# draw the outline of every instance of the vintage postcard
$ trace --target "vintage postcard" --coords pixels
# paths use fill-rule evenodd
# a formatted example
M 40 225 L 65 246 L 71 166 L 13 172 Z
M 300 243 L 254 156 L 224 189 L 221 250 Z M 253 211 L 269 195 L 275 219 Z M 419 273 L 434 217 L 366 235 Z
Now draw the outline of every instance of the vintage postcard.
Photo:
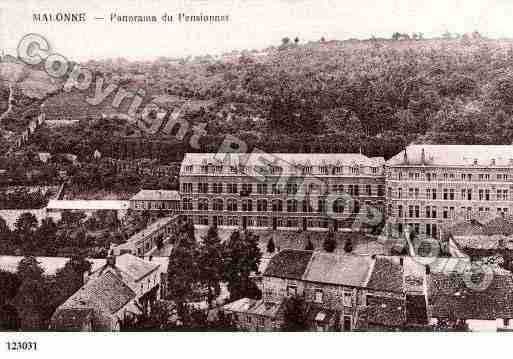
M 354 331 L 369 339 L 372 332 L 428 332 L 441 337 L 453 332 L 512 332 L 513 324 L 513 3 L 502 1 L 451 1 L 219 0 L 1 1 L 0 9 L 0 332 L 6 334 L 41 332 L 178 332 L 228 332 L 237 339 L 238 332 L 338 332 L 339 339 Z M 7 352 L 38 351 L 38 340 L 18 339 L 1 343 Z

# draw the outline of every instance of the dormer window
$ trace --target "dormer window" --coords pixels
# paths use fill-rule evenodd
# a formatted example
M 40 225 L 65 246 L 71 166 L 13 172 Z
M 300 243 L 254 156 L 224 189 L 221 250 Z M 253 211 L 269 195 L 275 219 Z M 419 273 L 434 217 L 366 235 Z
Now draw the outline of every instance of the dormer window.
M 302 170 L 303 175 L 310 175 L 312 172 L 312 167 L 310 166 L 304 166 Z
M 204 173 L 208 173 L 208 165 L 202 165 L 201 168 L 201 172 Z
M 351 168 L 351 173 L 355 175 L 358 175 L 359 173 L 359 167 L 355 166 Z
M 343 172 L 343 167 L 341 166 L 335 166 L 333 170 L 333 173 L 339 175 L 337 174 L 342 174 Z
M 189 173 L 191 173 L 193 170 L 193 165 L 188 165 L 186 166 L 185 167 L 185 171 Z
M 237 167 L 235 166 L 230 166 L 230 169 L 232 173 L 237 173 Z
M 214 168 L 215 172 L 217 173 L 221 173 L 223 169 L 223 166 L 221 165 L 216 165 Z

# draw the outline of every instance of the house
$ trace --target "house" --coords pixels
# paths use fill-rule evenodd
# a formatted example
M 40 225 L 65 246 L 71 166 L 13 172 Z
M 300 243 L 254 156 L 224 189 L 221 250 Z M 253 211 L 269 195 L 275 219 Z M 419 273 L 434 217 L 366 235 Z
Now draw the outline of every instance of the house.
M 125 320 L 135 318 L 147 310 L 152 302 L 159 299 L 161 275 L 158 263 L 153 263 L 134 256 L 130 254 L 125 254 L 117 257 L 112 255 L 108 257 L 105 265 L 85 275 L 85 284 L 61 305 L 57 309 L 52 316 L 50 326 L 51 330 L 94 331 L 115 331 L 120 330 L 121 323 Z
M 345 330 L 399 329 L 406 325 L 406 295 L 404 287 L 403 259 L 392 260 L 387 257 L 367 256 L 284 249 L 270 259 L 262 278 L 263 298 L 257 302 L 248 301 L 228 304 L 224 308 L 227 313 L 232 313 L 232 318 L 239 328 L 250 330 L 274 330 L 283 324 L 282 310 L 277 309 L 263 319 L 258 309 L 271 303 L 276 308 L 282 308 L 284 301 L 291 297 L 298 296 L 303 298 L 307 304 L 306 315 L 310 329 L 321 331 L 340 329 Z M 247 323 L 240 323 L 243 319 Z
M 143 256 L 150 252 L 153 249 L 159 246 L 159 242 L 162 244 L 166 243 L 172 235 L 176 233 L 178 229 L 179 216 L 177 214 L 176 216 L 159 218 L 140 231 L 131 236 L 126 242 L 115 247 L 113 249 L 115 255 L 120 255 L 124 253 L 130 253 L 139 256 Z
M 513 330 L 513 277 L 510 272 L 487 268 L 483 268 L 479 271 L 468 271 L 464 273 L 431 273 L 428 277 L 427 283 L 430 323 L 439 330 L 501 331 L 506 330 Z
M 178 191 L 164 190 L 146 190 L 142 189 L 129 200 L 129 206 L 131 210 L 140 211 L 146 210 L 163 212 L 169 214 L 177 213 L 180 209 L 180 196 Z

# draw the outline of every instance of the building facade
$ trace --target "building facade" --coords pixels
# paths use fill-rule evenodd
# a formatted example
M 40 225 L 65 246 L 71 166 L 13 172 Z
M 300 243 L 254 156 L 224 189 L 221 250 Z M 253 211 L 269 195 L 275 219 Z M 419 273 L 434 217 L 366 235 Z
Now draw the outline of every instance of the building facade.
M 513 202 L 513 146 L 449 145 L 410 145 L 406 149 L 389 160 L 386 165 L 386 213 L 388 220 L 387 228 L 391 231 L 403 232 L 407 226 L 414 229 L 417 234 L 438 238 L 441 230 L 446 225 L 456 221 L 500 215 L 511 213 Z
M 385 200 L 384 171 L 384 158 L 368 158 L 361 154 L 277 154 L 257 156 L 242 154 L 189 154 L 184 157 L 180 171 L 180 192 L 183 214 L 198 225 L 211 225 L 261 229 L 337 230 L 350 229 L 364 217 L 374 217 L 371 222 L 381 219 Z

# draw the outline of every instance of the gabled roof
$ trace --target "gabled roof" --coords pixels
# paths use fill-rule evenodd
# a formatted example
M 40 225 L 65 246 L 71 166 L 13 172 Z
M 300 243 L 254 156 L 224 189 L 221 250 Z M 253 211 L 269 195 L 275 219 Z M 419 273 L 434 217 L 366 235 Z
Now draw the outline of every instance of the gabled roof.
M 180 196 L 178 191 L 170 190 L 148 190 L 142 189 L 129 200 L 143 200 L 164 201 L 180 201 Z
M 404 287 L 403 282 L 403 277 L 404 273 L 403 266 L 387 257 L 377 257 L 375 261 L 374 266 L 367 284 L 367 288 L 381 291 L 394 292 L 403 292 Z
M 65 308 L 61 309 L 58 309 L 52 317 L 51 322 L 51 328 L 62 331 L 78 331 L 83 330 L 85 326 L 93 323 L 93 319 L 94 313 L 93 309 L 89 308 Z
M 126 253 L 116 257 L 115 267 L 114 269 L 118 270 L 122 276 L 126 276 L 133 281 L 137 281 L 158 269 L 159 264 L 154 262 L 150 262 L 128 253 Z M 105 266 L 97 270 L 98 274 L 103 272 L 103 270 L 109 267 L 108 263 Z
M 123 282 L 122 278 L 110 271 L 106 271 L 97 278 L 93 279 L 88 282 L 64 302 L 59 309 L 69 308 L 76 309 L 95 309 L 105 311 L 110 314 L 114 314 L 122 308 L 135 297 L 135 293 Z
M 357 287 L 366 287 L 370 272 L 372 271 L 373 261 L 370 256 L 340 255 L 322 252 L 314 252 L 310 263 L 303 276 L 303 280 L 314 282 Z
M 513 278 L 511 274 L 500 274 L 491 270 L 489 272 L 471 273 L 463 274 L 459 273 L 445 274 L 431 274 L 428 279 L 428 302 L 431 309 L 431 316 L 437 318 L 473 319 L 482 320 L 494 320 L 500 318 L 513 318 Z M 474 290 L 469 283 L 478 283 L 478 287 Z
M 409 145 L 405 151 L 402 151 L 387 161 L 387 165 L 391 166 L 398 165 L 418 165 L 441 166 L 464 166 L 489 167 L 501 167 L 506 166 L 513 167 L 513 146 L 509 145 L 441 145 L 420 144 L 416 145 Z M 405 152 L 406 150 L 406 161 L 405 158 Z M 424 157 L 424 161 L 422 161 L 422 157 Z M 424 150 L 424 156 L 422 154 Z
M 292 279 L 301 279 L 313 254 L 313 251 L 297 250 L 293 250 L 285 249 L 276 254 L 269 263 L 264 273 L 264 276 L 268 276 Z

